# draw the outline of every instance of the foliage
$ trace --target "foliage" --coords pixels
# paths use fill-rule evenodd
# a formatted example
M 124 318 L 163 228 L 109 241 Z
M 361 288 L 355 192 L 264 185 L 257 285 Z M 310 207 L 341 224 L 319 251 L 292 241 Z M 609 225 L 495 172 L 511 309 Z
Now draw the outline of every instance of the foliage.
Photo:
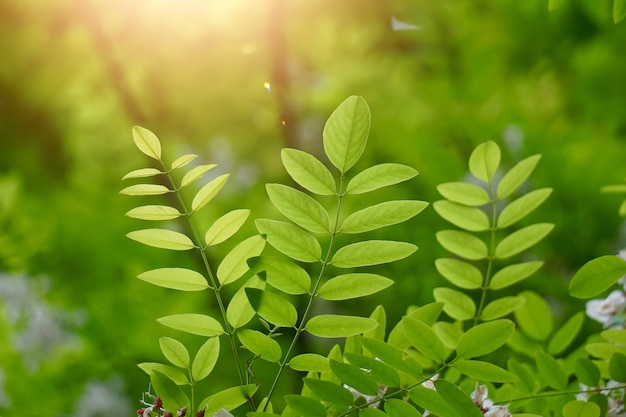
M 622 412 L 626 362 L 624 331 L 620 328 L 602 332 L 603 341 L 592 339 L 575 346 L 585 316 L 578 312 L 557 329 L 549 303 L 536 292 L 528 290 L 509 296 L 504 291 L 529 278 L 543 266 L 542 260 L 519 259 L 553 230 L 554 223 L 527 223 L 527 217 L 551 196 L 552 188 L 527 189 L 526 185 L 540 159 L 540 154 L 524 158 L 506 171 L 502 168 L 500 147 L 492 140 L 475 147 L 469 159 L 470 179 L 440 184 L 437 188 L 444 199 L 432 203 L 437 215 L 458 228 L 438 231 L 435 238 L 451 255 L 436 260 L 436 269 L 452 285 L 433 289 L 434 303 L 409 307 L 405 315 L 388 331 L 385 307 L 378 305 L 369 316 L 319 313 L 318 303 L 324 302 L 326 310 L 339 310 L 340 301 L 377 294 L 395 282 L 391 278 L 361 269 L 391 263 L 410 256 L 418 247 L 408 242 L 349 237 L 407 221 L 425 209 L 428 203 L 416 200 L 390 200 L 350 212 L 343 208 L 347 200 L 416 177 L 415 169 L 392 162 L 370 166 L 355 174 L 353 169 L 365 151 L 370 124 L 369 107 L 361 97 L 351 96 L 332 113 L 323 131 L 323 148 L 336 173 L 311 154 L 288 147 L 280 153 L 285 169 L 301 189 L 281 184 L 267 184 L 268 199 L 287 220 L 255 219 L 258 235 L 240 239 L 215 267 L 210 260 L 213 246 L 235 237 L 251 212 L 244 209 L 233 210 L 216 219 L 203 234 L 197 225 L 198 212 L 212 201 L 226 183 L 229 174 L 218 175 L 195 192 L 189 205 L 182 189 L 216 166 L 200 165 L 179 173 L 196 155 L 182 155 L 169 164 L 163 161 L 160 142 L 152 132 L 140 127 L 133 128 L 133 138 L 139 150 L 159 163 L 159 167 L 131 171 L 125 178 L 163 178 L 158 184 L 134 184 L 121 191 L 132 196 L 175 194 L 179 206 L 143 205 L 128 211 L 129 216 L 148 221 L 168 221 L 185 217 L 187 233 L 170 228 L 147 228 L 128 233 L 128 237 L 146 245 L 174 251 L 198 251 L 204 270 L 173 267 L 154 269 L 137 275 L 140 279 L 171 290 L 212 292 L 220 314 L 181 313 L 157 319 L 170 328 L 204 337 L 202 345 L 194 356 L 181 341 L 165 336 L 159 340 L 161 351 L 169 363 L 141 363 L 157 396 L 153 402 L 145 402 L 140 415 L 195 412 L 199 415 L 230 415 L 230 411 L 251 416 L 272 415 L 313 417 L 357 415 L 370 416 L 433 415 L 441 417 L 482 416 L 596 416 Z M 626 259 L 607 255 L 587 263 L 571 281 L 571 292 L 574 297 L 590 298 L 607 290 L 626 274 Z M 226 343 L 234 360 L 236 385 L 213 393 L 202 400 L 196 399 L 197 386 L 222 363 L 220 345 Z M 346 338 L 323 354 L 297 350 L 298 340 L 305 334 L 325 339 Z M 284 397 L 285 408 L 275 395 L 278 382 L 288 369 L 303 373 L 302 386 Z M 259 360 L 276 364 L 274 376 L 264 381 L 254 373 Z M 226 286 L 235 287 L 227 297 Z

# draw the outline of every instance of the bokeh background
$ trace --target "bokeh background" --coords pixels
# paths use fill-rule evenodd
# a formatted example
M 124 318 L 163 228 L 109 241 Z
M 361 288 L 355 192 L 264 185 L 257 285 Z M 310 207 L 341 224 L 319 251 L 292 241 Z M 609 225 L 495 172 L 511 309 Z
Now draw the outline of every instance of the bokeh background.
M 151 287 L 134 276 L 156 266 L 194 264 L 184 255 L 144 247 L 124 237 L 128 231 L 146 226 L 123 215 L 139 201 L 119 194 L 124 173 L 149 164 L 132 143 L 131 126 L 138 124 L 153 130 L 162 140 L 166 159 L 190 152 L 199 154 L 202 163 L 219 163 L 216 172 L 233 174 L 226 188 L 203 214 L 208 220 L 231 208 L 253 208 L 252 218 L 280 216 L 267 202 L 265 182 L 291 182 L 280 164 L 280 148 L 293 146 L 323 158 L 320 135 L 326 118 L 341 101 L 353 93 L 364 96 L 372 111 L 372 129 L 365 155 L 356 170 L 381 162 L 405 163 L 421 171 L 416 179 L 353 203 L 355 207 L 392 197 L 437 201 L 436 184 L 466 178 L 466 162 L 473 147 L 486 140 L 495 140 L 503 150 L 503 165 L 507 167 L 537 152 L 544 155 L 528 187 L 555 187 L 552 197 L 527 220 L 554 222 L 557 228 L 530 255 L 546 260 L 546 266 L 522 286 L 539 292 L 549 300 L 559 322 L 585 306 L 567 295 L 568 280 L 585 261 L 626 247 L 625 227 L 616 213 L 620 198 L 598 193 L 602 185 L 622 182 L 626 174 L 626 24 L 613 24 L 610 0 L 568 0 L 553 13 L 545 0 L 514 1 L 286 0 L 54 0 L 0 0 L 0 414 L 7 416 L 76 416 L 133 415 L 149 379 L 135 364 L 144 361 L 159 361 L 158 336 L 181 337 L 193 346 L 199 344 L 161 326 L 153 319 L 172 312 L 213 311 L 208 299 Z M 377 232 L 376 236 L 414 242 L 421 248 L 415 255 L 385 270 L 397 283 L 381 295 L 341 306 L 347 312 L 366 314 L 378 304 L 386 304 L 390 324 L 396 322 L 408 305 L 432 302 L 432 288 L 443 283 L 432 263 L 444 254 L 433 234 L 446 226 L 430 208 L 405 225 Z M 208 393 L 237 382 L 226 370 L 209 379 Z M 255 232 L 250 220 L 240 236 Z M 287 376 L 285 384 L 296 384 L 297 376 Z M 316 341 L 303 341 L 316 350 Z M 588 322 L 586 329 L 599 330 Z

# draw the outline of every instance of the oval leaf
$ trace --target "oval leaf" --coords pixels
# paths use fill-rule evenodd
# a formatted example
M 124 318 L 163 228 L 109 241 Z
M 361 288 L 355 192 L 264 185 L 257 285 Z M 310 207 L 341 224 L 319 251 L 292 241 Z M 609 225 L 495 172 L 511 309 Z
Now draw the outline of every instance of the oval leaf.
M 478 232 L 491 229 L 489 219 L 485 213 L 480 209 L 475 207 L 470 207 L 449 201 L 445 200 L 441 200 L 433 203 L 433 207 L 440 217 L 461 228 L 469 231 Z
M 462 182 L 448 182 L 437 186 L 437 190 L 441 195 L 450 201 L 468 206 L 481 206 L 490 202 L 490 197 L 486 190 L 479 186 L 474 184 Z
M 531 291 L 523 291 L 518 295 L 526 300 L 524 304 L 514 312 L 517 323 L 522 331 L 531 338 L 537 341 L 543 341 L 547 339 L 552 332 L 553 326 L 553 322 L 552 313 L 548 304 L 545 299 L 536 293 Z
M 554 224 L 544 223 L 527 226 L 521 229 L 504 238 L 497 246 L 495 252 L 495 257 L 499 259 L 507 258 L 518 254 L 534 245 L 545 237 L 554 228 Z
M 335 253 L 331 261 L 332 265 L 342 268 L 348 268 L 381 264 L 396 261 L 407 257 L 417 250 L 417 246 L 405 242 L 401 242 L 378 240 L 371 240 L 369 241 L 359 242 L 342 247 Z
M 166 316 L 157 319 L 158 322 L 168 327 L 185 332 L 207 337 L 218 336 L 225 333 L 220 323 L 212 317 L 206 315 L 190 313 L 191 314 L 178 314 Z
M 160 195 L 165 194 L 171 191 L 166 187 L 162 185 L 152 184 L 137 184 L 125 188 L 120 191 L 120 194 L 128 195 L 133 196 L 137 196 Z
M 444 303 L 443 311 L 453 319 L 461 321 L 472 319 L 476 311 L 476 306 L 473 300 L 465 294 L 456 290 L 445 287 L 441 287 L 433 289 L 433 294 L 436 301 Z
M 239 328 L 247 324 L 254 316 L 255 312 L 248 300 L 245 290 L 247 288 L 252 288 L 265 289 L 265 283 L 256 275 L 251 278 L 241 287 L 237 291 L 228 304 L 226 312 L 226 316 L 229 323 L 235 329 Z
M 172 338 L 166 337 L 161 337 L 159 340 L 160 347 L 162 352 L 167 359 L 176 366 L 183 368 L 188 368 L 190 359 L 188 351 L 182 343 Z
M 413 217 L 425 209 L 428 205 L 428 203 L 421 201 L 401 200 L 403 201 L 390 201 L 382 203 L 357 211 L 346 218 L 342 224 L 339 231 L 343 233 L 360 233 L 403 222 Z
M 320 260 L 322 251 L 319 242 L 311 235 L 302 229 L 292 224 L 284 222 L 265 219 L 256 219 L 255 224 L 260 234 L 266 235 L 266 239 L 271 245 L 284 254 L 296 260 L 304 262 L 315 262 Z
M 457 357 L 462 358 L 469 358 L 481 356 L 491 352 L 502 346 L 512 336 L 515 326 L 511 320 L 501 319 L 493 321 L 479 324 L 471 328 L 465 333 L 461 337 L 458 342 L 457 349 Z
M 352 316 L 332 315 L 319 315 L 310 319 L 305 326 L 305 330 L 315 336 L 327 338 L 346 337 L 353 336 L 370 331 L 378 326 L 377 322 L 370 318 Z
M 354 273 L 352 274 L 340 275 L 329 280 L 320 287 L 318 294 L 321 298 L 328 300 L 343 300 L 361 297 L 373 294 L 383 290 L 393 284 L 393 281 L 380 275 L 365 273 Z
M 299 395 L 292 394 L 284 396 L 284 399 L 288 406 L 295 412 L 297 416 L 304 417 L 326 417 L 327 415 L 325 406 L 317 400 Z
M 365 371 L 351 364 L 339 362 L 331 359 L 329 363 L 332 371 L 342 382 L 364 395 L 374 396 L 378 395 L 378 383 Z
M 134 142 L 141 152 L 150 157 L 159 161 L 161 157 L 161 145 L 159 140 L 155 134 L 149 130 L 139 126 L 133 126 L 132 131 L 133 138 Z
M 152 370 L 150 373 L 151 384 L 155 392 L 157 392 L 163 403 L 163 407 L 169 410 L 177 410 L 190 405 L 189 399 L 179 386 L 166 375 L 156 370 Z
M 505 174 L 500 181 L 497 188 L 497 195 L 498 199 L 504 199 L 513 193 L 532 173 L 541 158 L 541 155 L 534 155 L 523 160 L 518 163 Z
M 453 363 L 452 367 L 456 369 L 463 374 L 480 381 L 495 382 L 505 383 L 508 382 L 515 382 L 519 380 L 514 374 L 506 370 L 491 363 L 487 362 L 472 360 L 461 360 Z
M 249 385 L 236 386 L 222 390 L 208 397 L 202 401 L 198 407 L 200 409 L 207 407 L 205 415 L 209 415 L 212 416 L 215 412 L 219 417 L 223 417 L 221 415 L 217 414 L 221 409 L 230 410 L 234 409 L 245 403 L 257 391 L 258 386 L 254 384 L 247 384 Z
M 142 168 L 144 169 L 140 169 L 134 170 L 126 174 L 122 179 L 123 180 L 135 178 L 142 178 L 154 176 L 156 175 L 163 174 L 163 172 L 157 169 L 153 168 Z
M 336 185 L 333 176 L 321 162 L 313 156 L 305 152 L 295 149 L 281 149 L 281 158 L 284 166 L 292 179 L 304 188 L 313 193 L 321 195 L 335 195 Z
M 198 155 L 194 154 L 186 154 L 179 157 L 175 160 L 172 162 L 171 167 L 172 170 L 180 168 L 186 165 L 198 157 Z
M 323 144 L 325 152 L 331 163 L 343 173 L 347 172 L 358 160 L 361 156 L 365 148 L 370 127 L 370 113 L 368 105 L 362 97 L 356 96 L 352 96 L 343 101 L 329 118 L 323 130 Z
M 248 238 L 236 245 L 224 258 L 218 267 L 216 274 L 221 286 L 234 282 L 243 276 L 247 272 L 249 268 L 246 261 L 250 258 L 261 254 L 265 246 L 265 241 L 262 236 L 257 235 Z
M 171 366 L 158 363 L 145 362 L 138 364 L 138 367 L 149 375 L 150 375 L 153 370 L 161 373 L 178 385 L 186 385 L 190 383 L 186 375 L 178 369 Z
M 249 350 L 257 356 L 270 362 L 279 362 L 282 355 L 282 351 L 280 345 L 272 338 L 256 330 L 242 329 L 237 333 L 239 339 L 245 348 Z
M 434 383 L 436 389 L 439 395 L 461 415 L 465 417 L 482 417 L 483 414 L 470 397 L 458 387 L 454 384 L 445 380 L 436 380 Z
M 218 192 L 222 189 L 229 177 L 229 174 L 226 174 L 219 176 L 212 180 L 204 186 L 197 192 L 192 201 L 192 211 L 195 212 L 201 209 L 213 199 Z
M 545 201 L 552 193 L 552 188 L 542 188 L 544 189 L 534 190 L 512 202 L 507 205 L 498 216 L 497 227 L 502 229 L 514 224 L 529 214 Z
M 453 284 L 464 289 L 477 289 L 481 287 L 483 278 L 481 271 L 474 266 L 466 262 L 450 258 L 440 258 L 435 261 L 435 265 L 437 270 L 443 277 L 447 279 Z
M 192 183 L 203 176 L 204 174 L 217 166 L 216 164 L 210 164 L 206 165 L 199 165 L 189 170 L 183 177 L 181 181 L 181 188 L 182 188 Z
M 567 349 L 577 336 L 581 329 L 585 319 L 585 312 L 578 312 L 567 320 L 555 333 L 550 340 L 547 349 L 548 353 L 554 355 L 558 355 Z
M 250 210 L 244 209 L 239 209 L 237 210 L 233 210 L 227 213 L 216 220 L 207 231 L 205 235 L 205 242 L 207 246 L 216 245 L 223 242 L 235 234 L 241 227 L 244 224 L 250 213 Z
M 447 250 L 457 255 L 470 260 L 477 260 L 486 258 L 488 255 L 488 250 L 486 244 L 478 238 L 470 234 L 464 232 L 453 230 L 444 230 L 436 233 L 437 241 Z
M 317 354 L 305 353 L 306 354 L 301 354 L 294 357 L 289 361 L 289 367 L 297 371 L 316 372 L 325 372 L 330 370 L 329 360 L 325 357 Z
M 576 273 L 572 279 L 569 286 L 570 294 L 577 298 L 590 298 L 596 296 L 609 288 L 617 282 L 622 276 L 626 274 L 626 261 L 618 256 L 608 255 L 591 260 L 581 267 Z
M 363 194 L 374 190 L 406 181 L 418 175 L 418 171 L 406 165 L 391 163 L 385 163 L 376 165 L 366 169 L 353 177 L 349 182 L 346 188 L 346 194 Z
M 480 317 L 484 321 L 490 321 L 507 315 L 511 313 L 521 306 L 525 302 L 525 298 L 514 296 L 510 296 L 497 299 L 488 304 L 484 309 Z
M 501 154 L 498 145 L 492 141 L 488 141 L 477 146 L 470 156 L 469 161 L 469 168 L 471 173 L 477 178 L 487 183 L 489 183 L 493 177 L 499 166 Z
M 340 407 L 350 407 L 354 401 L 354 397 L 352 393 L 345 388 L 332 382 L 310 378 L 304 378 L 303 380 L 306 387 L 310 389 L 313 394 L 323 401 L 329 402 Z
M 189 237 L 181 233 L 165 229 L 145 229 L 129 232 L 126 236 L 133 240 L 153 247 L 180 251 L 194 248 L 195 246 Z
M 389 399 L 385 401 L 385 413 L 390 417 L 422 417 L 422 414 L 410 404 L 406 401 L 398 399 Z
M 192 376 L 195 381 L 199 381 L 207 377 L 212 371 L 219 357 L 220 349 L 220 342 L 218 337 L 211 337 L 199 349 L 194 359 L 191 370 Z
M 378 383 L 385 386 L 400 386 L 401 382 L 399 374 L 395 369 L 376 358 L 369 357 L 361 354 L 346 352 L 345 357 L 350 363 L 366 371 Z
M 492 278 L 490 284 L 490 289 L 495 290 L 505 288 L 527 278 L 533 274 L 543 265 L 543 261 L 530 261 L 532 262 L 521 263 L 507 266 L 498 271 Z
M 310 277 L 304 269 L 297 265 L 285 259 L 265 256 L 249 258 L 248 263 L 249 267 L 257 273 L 265 271 L 266 275 L 266 282 L 273 287 L 288 294 L 297 295 L 304 294 L 308 292 L 310 288 Z
M 596 404 L 591 402 L 577 400 L 566 403 L 563 407 L 562 412 L 564 417 L 600 417 L 601 411 L 600 407 Z
M 413 376 L 421 379 L 423 370 L 419 362 L 411 356 L 407 355 L 404 351 L 381 340 L 371 339 L 373 338 L 364 337 L 359 339 L 365 348 L 373 355 L 385 363 L 400 371 Z
M 137 278 L 158 286 L 183 291 L 200 291 L 210 287 L 209 286 L 205 278 L 199 273 L 195 271 L 183 268 L 161 268 L 148 271 L 138 275 Z
M 562 390 L 566 388 L 568 380 L 568 377 L 559 364 L 556 359 L 547 353 L 540 350 L 535 353 L 536 365 L 540 375 L 549 386 L 555 389 Z
M 177 218 L 182 215 L 176 208 L 168 206 L 160 205 L 145 205 L 147 206 L 142 206 L 129 210 L 126 214 L 126 216 L 137 219 L 145 220 L 158 221 L 169 220 Z
M 421 321 L 408 316 L 402 317 L 402 325 L 404 329 L 404 332 L 410 343 L 427 358 L 440 363 L 444 362 L 446 355 L 446 350 L 443 343 L 431 327 Z
M 255 288 L 246 288 L 245 292 L 251 305 L 260 317 L 277 326 L 286 327 L 294 327 L 297 320 L 297 312 L 294 306 L 288 301 L 275 294 Z
M 324 208 L 315 200 L 306 194 L 290 187 L 280 184 L 267 184 L 266 188 L 269 198 L 277 209 L 286 217 L 301 227 L 315 233 L 329 233 L 329 219 L 328 214 Z

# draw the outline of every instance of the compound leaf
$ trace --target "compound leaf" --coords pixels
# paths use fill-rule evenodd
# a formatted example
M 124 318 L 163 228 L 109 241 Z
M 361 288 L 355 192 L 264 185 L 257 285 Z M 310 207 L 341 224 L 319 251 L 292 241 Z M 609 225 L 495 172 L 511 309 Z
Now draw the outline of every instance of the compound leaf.
M 358 211 L 347 217 L 342 224 L 339 231 L 343 233 L 360 233 L 403 222 L 415 216 L 427 207 L 428 203 L 422 201 L 403 200 L 399 201 L 390 201 L 374 205 Z
M 158 322 L 168 327 L 185 332 L 197 335 L 210 337 L 224 334 L 224 330 L 219 322 L 210 316 L 200 314 L 191 313 L 187 314 L 178 314 L 165 316 L 157 319 Z
M 507 258 L 515 255 L 531 247 L 544 238 L 554 228 L 554 224 L 545 223 L 541 223 L 528 226 L 518 230 L 503 239 L 497 246 L 495 252 L 495 257 L 499 259 Z
M 145 128 L 138 126 L 133 126 L 132 130 L 133 140 L 136 145 L 141 152 L 150 157 L 159 161 L 161 157 L 161 145 L 159 140 L 155 134 L 149 130 Z
M 189 237 L 181 233 L 165 229 L 154 229 L 144 229 L 130 232 L 125 235 L 131 239 L 149 246 L 166 249 L 175 250 L 188 250 L 196 247 Z
M 261 254 L 265 246 L 265 240 L 261 235 L 257 235 L 248 238 L 236 245 L 224 258 L 218 267 L 216 274 L 221 286 L 234 282 L 243 276 L 247 272 L 249 268 L 246 261 L 250 258 Z
M 198 155 L 194 154 L 186 154 L 179 157 L 172 162 L 171 167 L 172 170 L 180 168 L 186 165 L 198 157 Z
M 516 310 L 518 308 L 525 302 L 525 298 L 514 296 L 507 296 L 495 300 L 486 305 L 480 317 L 483 321 L 488 321 L 505 316 Z
M 385 277 L 379 275 L 367 273 L 353 273 L 338 276 L 330 279 L 320 287 L 318 294 L 321 298 L 328 300 L 342 300 L 356 298 L 373 294 L 383 290 L 393 284 L 393 281 Z
M 363 194 L 374 190 L 406 181 L 418 175 L 418 171 L 406 165 L 391 163 L 385 163 L 369 167 L 353 177 L 349 182 L 346 188 L 346 194 Z
M 193 212 L 195 212 L 201 209 L 212 200 L 223 187 L 228 179 L 230 174 L 224 174 L 217 177 L 209 182 L 200 189 L 193 198 L 191 207 Z
M 297 320 L 297 312 L 295 308 L 290 302 L 275 294 L 255 288 L 246 288 L 245 292 L 251 305 L 260 317 L 277 326 L 286 327 L 294 327 Z
M 260 233 L 266 235 L 267 241 L 279 251 L 288 256 L 296 260 L 303 262 L 315 262 L 320 260 L 322 251 L 319 242 L 311 235 L 299 227 L 289 223 L 285 222 L 266 219 L 256 219 L 255 224 Z
M 301 227 L 315 233 L 329 233 L 329 217 L 327 212 L 318 202 L 308 195 L 293 188 L 280 184 L 267 184 L 266 188 L 269 198 L 277 209 L 286 217 Z
M 473 260 L 485 259 L 488 255 L 488 250 L 486 244 L 479 238 L 464 232 L 453 230 L 444 230 L 436 233 L 437 241 L 447 250 L 466 259 Z
M 323 163 L 308 153 L 295 149 L 282 149 L 281 154 L 282 161 L 288 173 L 294 181 L 309 191 L 321 195 L 335 195 L 336 185 L 333 176 Z
M 347 245 L 339 249 L 334 255 L 330 264 L 340 268 L 348 268 L 381 264 L 396 261 L 407 257 L 417 250 L 417 246 L 405 242 L 401 242 L 378 240 L 371 240 L 369 241 L 359 242 Z
M 317 354 L 305 353 L 306 354 L 301 354 L 294 357 L 289 361 L 289 367 L 297 371 L 316 372 L 322 372 L 329 371 L 330 367 L 328 358 Z
M 370 127 L 370 113 L 368 105 L 362 97 L 356 96 L 352 96 L 343 101 L 329 118 L 323 130 L 323 144 L 325 152 L 332 164 L 339 169 L 341 173 L 347 172 L 358 160 L 361 156 L 365 148 Z
M 178 385 L 186 385 L 190 383 L 186 375 L 178 369 L 171 366 L 158 363 L 148 362 L 138 364 L 137 366 L 149 375 L 150 375 L 153 370 L 161 373 Z
M 238 231 L 245 222 L 250 213 L 250 210 L 244 209 L 240 209 L 236 210 L 233 210 L 223 215 L 214 222 L 207 231 L 205 235 L 205 242 L 207 246 L 216 245 L 223 242 L 228 239 Z
M 209 286 L 204 276 L 197 272 L 189 269 L 181 268 L 160 268 L 158 269 L 150 270 L 136 276 L 140 279 L 155 285 L 171 289 L 183 291 L 201 291 L 209 287 Z
M 337 315 L 332 315 L 319 315 L 312 318 L 306 323 L 305 330 L 315 336 L 326 338 L 346 337 L 353 336 L 370 331 L 379 325 L 374 319 L 362 317 Z

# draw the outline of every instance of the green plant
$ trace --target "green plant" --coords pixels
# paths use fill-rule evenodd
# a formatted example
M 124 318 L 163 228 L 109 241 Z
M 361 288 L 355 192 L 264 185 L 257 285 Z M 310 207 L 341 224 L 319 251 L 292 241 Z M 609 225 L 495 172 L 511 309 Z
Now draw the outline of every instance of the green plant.
M 519 193 L 541 158 L 531 155 L 503 173 L 500 149 L 493 141 L 478 145 L 468 160 L 473 180 L 443 183 L 436 188 L 445 199 L 432 203 L 437 214 L 460 229 L 438 231 L 436 239 L 452 256 L 436 260 L 437 271 L 455 287 L 436 287 L 432 304 L 408 307 L 406 315 L 387 332 L 386 310 L 379 304 L 368 317 L 314 312 L 314 305 L 323 299 L 327 305 L 378 293 L 392 284 L 393 280 L 364 268 L 393 262 L 408 257 L 418 248 L 410 242 L 356 239 L 360 234 L 407 221 L 429 205 L 421 200 L 389 200 L 347 213 L 344 201 L 416 177 L 413 167 L 390 163 L 375 165 L 353 175 L 354 168 L 365 149 L 371 120 L 368 106 L 361 97 L 348 97 L 330 116 L 323 133 L 324 152 L 336 170 L 335 175 L 316 157 L 292 148 L 281 152 L 284 168 L 303 191 L 280 183 L 265 186 L 271 203 L 290 221 L 257 218 L 255 225 L 260 234 L 241 240 L 214 266 L 208 253 L 213 247 L 234 237 L 249 216 L 250 210 L 233 210 L 216 219 L 206 231 L 198 229 L 197 213 L 215 197 L 228 180 L 228 174 L 218 176 L 199 189 L 188 202 L 183 191 L 216 165 L 199 165 L 177 175 L 196 155 L 183 155 L 170 164 L 163 162 L 160 142 L 154 134 L 138 126 L 133 129 L 134 142 L 142 152 L 158 162 L 159 167 L 134 170 L 124 178 L 163 177 L 163 184 L 139 184 L 126 187 L 121 193 L 136 196 L 174 194 L 179 207 L 146 204 L 128 211 L 127 216 L 150 221 L 168 221 L 184 218 L 188 234 L 168 228 L 152 228 L 129 232 L 128 237 L 147 245 L 170 250 L 198 250 L 203 271 L 176 267 L 150 270 L 139 275 L 141 280 L 176 291 L 211 291 L 219 315 L 188 313 L 160 317 L 159 323 L 206 339 L 192 360 L 186 346 L 175 338 L 160 338 L 160 348 L 171 365 L 145 362 L 139 365 L 149 376 L 157 397 L 143 400 L 143 416 L 168 413 L 227 416 L 231 411 L 251 417 L 278 415 L 290 417 L 405 416 L 437 415 L 441 417 L 494 416 L 536 416 L 595 417 L 624 408 L 602 392 L 617 393 L 624 391 L 626 360 L 624 329 L 601 333 L 607 342 L 589 341 L 576 348 L 574 343 L 584 321 L 584 312 L 576 313 L 558 328 L 549 303 L 532 290 L 513 295 L 504 293 L 539 270 L 543 261 L 518 259 L 553 230 L 553 223 L 523 224 L 529 215 L 551 195 L 550 187 Z M 572 281 L 571 295 L 588 298 L 604 292 L 626 273 L 626 261 L 612 255 L 582 268 Z M 198 400 L 195 391 L 220 362 L 220 345 L 226 341 L 235 365 L 235 385 Z M 345 338 L 343 345 L 335 344 L 326 355 L 297 351 L 297 342 L 304 332 L 323 339 Z M 284 410 L 274 405 L 277 384 L 287 369 L 304 373 L 303 385 L 284 397 Z M 274 375 L 264 380 L 254 372 L 258 359 L 276 364 Z M 225 286 L 236 287 L 227 296 Z

